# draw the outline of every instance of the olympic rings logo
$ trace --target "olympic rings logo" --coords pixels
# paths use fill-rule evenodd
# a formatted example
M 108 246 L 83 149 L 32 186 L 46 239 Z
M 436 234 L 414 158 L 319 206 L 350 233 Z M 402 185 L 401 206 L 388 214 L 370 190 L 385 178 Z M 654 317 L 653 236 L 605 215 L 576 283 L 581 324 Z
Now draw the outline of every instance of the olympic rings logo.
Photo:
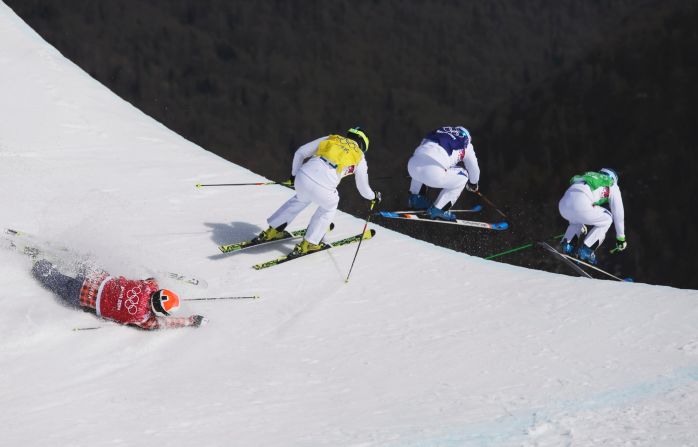
M 127 310 L 130 315 L 135 315 L 138 309 L 138 305 L 140 297 L 142 290 L 141 286 L 136 286 L 128 291 L 126 294 L 125 306 Z

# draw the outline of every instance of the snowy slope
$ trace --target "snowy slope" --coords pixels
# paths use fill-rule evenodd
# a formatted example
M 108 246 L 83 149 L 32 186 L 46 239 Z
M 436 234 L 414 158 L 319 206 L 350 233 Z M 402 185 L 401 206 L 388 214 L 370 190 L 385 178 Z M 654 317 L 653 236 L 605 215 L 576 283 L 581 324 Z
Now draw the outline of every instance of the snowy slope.
M 265 218 L 292 193 L 279 186 L 196 190 L 197 182 L 249 182 L 263 179 L 188 142 L 123 101 L 65 59 L 0 2 L 0 227 L 18 228 L 87 256 L 113 273 L 136 277 L 157 276 L 163 283 L 189 297 L 259 294 L 262 299 L 190 303 L 186 311 L 207 315 L 211 323 L 203 328 L 147 333 L 102 322 L 91 315 L 64 308 L 30 277 L 28 258 L 0 248 L 0 444 L 4 446 L 75 446 L 150 445 L 181 446 L 660 446 L 698 445 L 698 292 L 690 290 L 574 278 L 489 262 L 415 240 L 375 225 L 377 237 L 363 245 L 349 284 L 344 282 L 355 248 L 342 248 L 259 272 L 249 266 L 287 252 L 291 244 L 220 256 L 215 245 L 251 237 L 265 226 Z M 360 232 L 363 221 L 340 212 L 332 239 Z M 207 279 L 207 289 L 175 283 L 161 274 L 169 270 Z M 313 210 L 308 210 L 291 228 L 301 228 Z M 76 332 L 72 328 L 93 326 L 102 329 Z

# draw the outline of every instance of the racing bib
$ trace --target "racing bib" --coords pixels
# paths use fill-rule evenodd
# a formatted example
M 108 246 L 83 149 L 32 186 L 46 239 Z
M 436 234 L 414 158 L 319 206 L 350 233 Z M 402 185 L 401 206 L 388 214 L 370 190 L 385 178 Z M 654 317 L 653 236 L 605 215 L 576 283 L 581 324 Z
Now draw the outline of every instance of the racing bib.
M 316 152 L 316 156 L 321 157 L 331 164 L 336 170 L 340 178 L 349 175 L 353 174 L 356 166 L 362 160 L 363 153 L 356 142 L 351 139 L 338 135 L 331 135 L 325 140 L 320 143 Z

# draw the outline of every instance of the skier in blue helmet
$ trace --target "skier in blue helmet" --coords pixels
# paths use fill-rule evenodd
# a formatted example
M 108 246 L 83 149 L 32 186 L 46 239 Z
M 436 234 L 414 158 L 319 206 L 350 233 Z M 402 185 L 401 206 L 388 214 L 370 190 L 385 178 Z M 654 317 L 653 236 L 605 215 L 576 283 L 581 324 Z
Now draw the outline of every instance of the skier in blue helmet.
M 625 250 L 627 246 L 624 221 L 624 208 L 620 189 L 618 185 L 618 176 L 615 170 L 608 168 L 604 168 L 596 172 L 588 172 L 572 177 L 568 188 L 559 203 L 559 210 L 562 217 L 569 221 L 569 225 L 561 242 L 561 249 L 565 254 L 574 255 L 582 260 L 593 264 L 597 263 L 595 251 L 603 242 L 606 234 L 613 222 L 616 233 L 616 244 L 610 253 L 615 253 Z M 586 233 L 587 226 L 592 228 Z M 605 208 L 604 204 L 608 204 L 609 209 Z
M 413 155 L 408 162 L 408 171 L 411 178 L 409 193 L 408 206 L 413 209 L 426 209 L 428 218 L 452 221 L 456 221 L 456 216 L 448 210 L 454 204 L 464 189 L 474 192 L 478 192 L 478 185 L 480 174 L 480 170 L 469 131 L 462 126 L 455 127 L 440 127 L 427 134 L 415 150 Z M 433 204 L 425 196 L 420 193 L 424 185 L 442 190 Z M 461 162 L 463 167 L 457 166 Z

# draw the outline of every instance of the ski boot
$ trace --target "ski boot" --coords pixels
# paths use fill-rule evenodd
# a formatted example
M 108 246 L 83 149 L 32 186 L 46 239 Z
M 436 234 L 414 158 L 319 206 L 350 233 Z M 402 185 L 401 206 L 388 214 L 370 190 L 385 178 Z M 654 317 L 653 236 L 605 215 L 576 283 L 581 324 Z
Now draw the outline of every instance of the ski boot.
M 430 219 L 437 220 L 437 219 L 446 221 L 455 222 L 457 219 L 456 215 L 449 211 L 435 207 L 434 204 L 427 209 L 427 214 Z
M 276 228 L 270 226 L 267 230 L 262 231 L 259 235 L 252 240 L 253 243 L 258 243 L 272 241 L 277 239 L 281 239 L 288 236 L 284 229 L 286 225 L 285 224 L 281 226 Z
M 408 200 L 408 208 L 415 210 L 426 210 L 432 205 L 426 197 L 419 194 L 414 194 L 410 193 Z
M 301 256 L 322 250 L 326 248 L 326 244 L 322 243 L 317 244 L 311 243 L 304 239 L 303 241 L 296 245 L 292 251 L 288 256 L 289 258 Z
M 51 276 L 56 270 L 54 265 L 50 261 L 42 259 L 36 262 L 35 262 L 32 268 L 32 272 L 35 277 L 42 277 L 47 278 Z
M 577 252 L 577 256 L 580 260 L 590 263 L 588 264 L 596 265 L 597 263 L 596 257 L 594 251 L 589 247 L 583 244 L 582 245 Z
M 573 255 L 575 250 L 575 246 L 571 242 L 564 239 L 561 242 L 561 252 L 567 255 Z

